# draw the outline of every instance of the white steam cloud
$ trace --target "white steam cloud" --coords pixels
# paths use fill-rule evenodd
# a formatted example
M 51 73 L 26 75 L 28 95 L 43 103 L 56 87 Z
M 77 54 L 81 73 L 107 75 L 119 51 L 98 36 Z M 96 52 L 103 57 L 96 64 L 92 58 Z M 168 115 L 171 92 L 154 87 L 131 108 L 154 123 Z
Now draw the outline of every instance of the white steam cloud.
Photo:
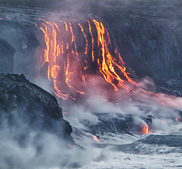
M 1 119 L 1 128 L 0 133 L 1 137 L 0 142 L 0 168 L 5 169 L 11 169 L 9 168 L 18 169 L 44 169 L 57 168 L 59 169 L 64 167 L 67 168 L 83 166 L 83 165 L 91 160 L 91 150 L 82 149 L 78 146 L 70 144 L 60 138 L 54 134 L 43 131 L 33 130 L 27 125 L 25 121 L 15 120 L 20 118 L 18 117 L 13 118 L 15 121 L 9 125 L 5 118 Z M 17 112 L 13 112 L 15 116 Z

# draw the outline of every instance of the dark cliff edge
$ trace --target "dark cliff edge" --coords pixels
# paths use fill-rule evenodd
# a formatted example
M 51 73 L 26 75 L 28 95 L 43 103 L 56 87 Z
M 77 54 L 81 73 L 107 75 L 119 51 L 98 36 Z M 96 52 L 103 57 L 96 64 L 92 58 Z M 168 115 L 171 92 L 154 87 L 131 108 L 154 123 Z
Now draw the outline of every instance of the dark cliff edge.
M 0 72 L 5 73 L 13 73 L 14 63 L 14 56 L 15 50 L 6 40 L 2 39 L 0 39 L 0 61 L 1 59 L 0 66 Z
M 38 18 L 52 18 L 51 12 L 55 12 L 54 15 L 61 18 L 61 13 L 63 14 L 68 12 L 77 18 L 84 16 L 86 21 L 88 15 L 89 16 L 99 18 L 103 21 L 108 29 L 111 36 L 111 40 L 114 41 L 124 61 L 127 65 L 127 68 L 130 69 L 134 79 L 138 81 L 146 77 L 150 77 L 157 86 L 159 92 L 166 92 L 178 96 L 182 96 L 182 90 L 181 86 L 182 78 L 182 55 L 181 44 L 182 38 L 181 25 L 181 10 L 182 4 L 180 0 L 169 1 L 169 0 L 164 1 L 160 0 L 154 1 L 137 1 L 133 0 L 127 1 L 122 0 L 106 1 L 76 1 L 72 0 L 68 1 L 63 1 L 55 0 L 48 3 L 48 1 L 42 5 L 43 0 L 31 0 L 27 1 L 22 1 L 16 5 L 23 5 L 25 6 L 19 8 L 12 5 L 12 8 L 2 7 L 4 5 L 1 1 L 1 12 L 0 18 L 5 18 L 0 20 L 0 27 L 1 29 L 0 38 L 4 38 L 16 50 L 14 60 L 15 61 L 14 68 L 14 73 L 24 73 L 28 79 L 33 79 L 36 74 L 37 68 L 35 63 L 37 62 L 36 54 L 36 49 L 41 43 L 37 38 L 38 31 L 36 26 L 34 24 Z M 79 43 L 83 46 L 85 42 L 83 38 L 79 38 Z M 29 7 L 24 4 L 31 3 L 34 5 Z M 4 1 L 9 5 L 10 1 Z M 13 15 L 10 13 L 16 13 Z M 30 64 L 26 64 L 28 61 Z M 20 13 L 22 14 L 20 18 Z
M 69 143 L 74 144 L 73 140 L 71 136 L 72 129 L 69 123 L 63 119 L 62 110 L 59 106 L 55 97 L 50 94 L 39 87 L 29 82 L 23 75 L 11 74 L 3 75 L 5 74 L 0 74 L 0 130 L 6 128 L 13 129 L 11 130 L 17 129 L 16 138 L 18 141 L 23 142 L 26 138 L 26 136 L 29 132 L 34 131 L 37 133 L 44 133 L 44 132 L 52 134 L 61 139 L 59 141 L 65 141 L 65 145 Z
M 138 81 L 143 78 L 148 77 L 152 78 L 156 85 L 157 91 L 160 92 L 169 93 L 178 96 L 182 96 L 182 89 L 181 85 L 182 79 L 182 51 L 181 44 L 182 38 L 181 25 L 181 7 L 182 5 L 180 0 L 174 0 L 174 2 L 166 0 L 165 2 L 160 0 L 154 1 L 135 1 L 131 0 L 130 3 L 125 1 L 102 1 L 90 3 L 90 2 L 83 3 L 76 1 L 72 4 L 71 0 L 66 3 L 59 3 L 59 5 L 55 7 L 55 13 L 71 11 L 72 14 L 78 14 L 86 16 L 90 14 L 103 20 L 109 30 L 109 34 L 114 38 L 110 39 L 115 42 L 127 67 L 131 68 L 134 79 Z M 28 79 L 35 79 L 37 63 L 35 52 L 39 44 L 39 41 L 36 36 L 39 33 L 37 28 L 34 24 L 35 20 L 37 23 L 37 17 L 48 16 L 52 17 L 51 12 L 52 7 L 48 6 L 49 10 L 44 10 L 43 7 L 32 10 L 17 8 L 1 8 L 1 17 L 6 19 L 0 21 L 1 34 L 0 32 L 0 38 L 4 37 L 16 50 L 15 57 L 15 65 L 14 72 L 18 73 L 20 72 L 25 74 Z M 44 117 L 45 123 L 38 125 L 40 129 L 45 128 L 55 132 L 60 130 L 54 130 L 54 122 L 49 122 L 50 116 L 55 120 L 57 118 L 63 119 L 55 113 L 51 114 L 52 107 L 56 107 L 47 104 L 52 104 L 52 102 L 49 96 L 45 93 L 42 102 L 42 96 L 35 92 L 35 95 L 33 95 L 28 98 L 26 94 L 27 90 L 24 84 L 22 86 L 11 90 L 22 92 L 21 99 L 26 98 L 31 105 L 26 107 L 26 111 L 35 113 L 29 115 L 36 117 L 38 113 L 36 111 L 44 107 L 43 112 L 39 114 Z M 89 125 L 91 133 L 95 134 L 107 132 L 124 132 L 129 133 L 131 130 L 126 122 L 133 120 L 133 117 L 128 117 L 114 118 L 113 121 L 99 117 L 100 122 L 97 126 Z M 4 106 L 4 109 L 8 109 L 15 110 L 11 103 Z M 35 129 L 37 124 L 37 119 L 32 118 L 35 125 L 32 125 Z M 81 46 L 84 46 L 84 39 L 80 38 Z M 37 101 L 32 104 L 32 96 Z M 144 120 L 149 126 L 148 117 L 144 117 L 148 120 Z M 12 93 L 11 99 L 16 99 Z M 23 104 L 23 100 L 17 103 Z M 12 16 L 12 9 L 15 14 Z M 106 122 L 109 126 L 105 127 Z M 20 17 L 20 12 L 23 15 Z M 149 123 L 151 120 L 149 117 Z

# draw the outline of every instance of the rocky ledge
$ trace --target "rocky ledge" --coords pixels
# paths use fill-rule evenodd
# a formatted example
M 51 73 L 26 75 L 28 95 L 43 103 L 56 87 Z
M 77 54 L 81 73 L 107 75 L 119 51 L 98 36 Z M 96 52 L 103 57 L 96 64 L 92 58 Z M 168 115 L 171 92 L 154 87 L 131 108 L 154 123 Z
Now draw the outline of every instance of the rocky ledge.
M 27 139 L 26 135 L 31 132 L 40 133 L 37 135 L 44 133 L 48 133 L 55 136 L 65 143 L 65 145 L 72 143 L 73 145 L 73 140 L 71 136 L 72 129 L 69 123 L 63 119 L 62 110 L 59 106 L 55 97 L 50 94 L 39 87 L 33 84 L 26 79 L 24 75 L 10 74 L 5 75 L 0 73 L 0 130 L 4 131 L 6 129 L 16 132 L 15 137 L 18 141 L 23 142 Z

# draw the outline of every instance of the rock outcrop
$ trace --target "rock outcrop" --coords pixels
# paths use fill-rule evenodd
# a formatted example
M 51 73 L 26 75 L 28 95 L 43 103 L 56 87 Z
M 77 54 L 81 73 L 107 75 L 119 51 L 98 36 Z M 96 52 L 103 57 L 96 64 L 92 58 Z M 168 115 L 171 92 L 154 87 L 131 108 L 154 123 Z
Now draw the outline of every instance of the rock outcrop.
M 14 49 L 6 40 L 0 39 L 0 73 L 13 73 L 14 63 L 14 57 L 13 59 L 15 51 Z
M 20 132 L 17 133 L 16 137 L 22 140 L 22 137 L 26 137 L 26 133 L 33 131 L 40 133 L 46 132 L 54 135 L 61 139 L 59 141 L 65 140 L 65 143 L 73 143 L 71 135 L 72 129 L 69 123 L 63 119 L 62 110 L 59 106 L 55 97 L 50 94 L 39 87 L 29 82 L 23 75 L 11 74 L 3 75 L 5 74 L 0 74 L 0 122 L 1 130 L 5 125 L 8 128 L 17 128 Z M 24 130 L 21 126 L 25 126 Z
M 99 114 L 99 113 L 95 115 L 98 117 L 99 122 L 96 124 L 89 123 L 89 121 L 85 121 L 81 122 L 87 127 L 87 131 L 93 134 L 98 134 L 103 135 L 107 133 L 126 133 L 132 135 L 134 134 L 132 133 L 143 133 L 143 129 L 144 129 L 146 124 L 148 124 L 150 126 L 152 123 L 152 116 L 142 117 L 137 116 L 128 114 L 128 115 L 117 114 L 113 115 L 108 113 Z
M 182 52 L 181 48 L 182 34 L 182 23 L 180 18 L 181 12 L 180 8 L 182 4 L 180 0 L 168 1 L 132 1 L 132 0 L 128 2 L 124 1 L 114 1 L 106 3 L 99 3 L 104 7 L 102 12 L 98 10 L 97 14 L 101 17 L 107 22 L 110 27 L 121 53 L 124 60 L 128 65 L 136 74 L 138 78 L 150 77 L 158 86 L 166 88 L 172 93 L 181 96 L 182 94 L 182 88 L 180 87 L 182 74 Z

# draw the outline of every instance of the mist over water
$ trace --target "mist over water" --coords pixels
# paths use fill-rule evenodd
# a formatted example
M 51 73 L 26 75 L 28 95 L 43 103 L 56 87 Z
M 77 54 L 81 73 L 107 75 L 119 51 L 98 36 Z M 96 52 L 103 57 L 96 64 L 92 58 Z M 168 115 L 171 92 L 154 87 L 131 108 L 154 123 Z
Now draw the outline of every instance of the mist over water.
M 1 134 L 0 148 L 1 152 L 0 157 L 0 167 L 4 169 L 14 168 L 17 169 L 35 169 L 42 168 L 46 169 L 58 167 L 56 168 L 63 168 L 59 166 L 63 166 L 71 169 L 71 166 L 78 166 L 83 165 L 91 160 L 91 150 L 87 149 L 88 150 L 82 150 L 77 147 L 70 147 L 65 145 L 65 142 L 55 135 L 47 132 L 38 131 L 34 131 L 30 130 L 28 126 L 23 122 L 17 127 L 13 126 L 7 126 L 3 124 L 3 121 L 0 123 L 5 126 L 1 129 L 0 136 Z M 24 133 L 24 136 L 20 137 L 20 133 Z

